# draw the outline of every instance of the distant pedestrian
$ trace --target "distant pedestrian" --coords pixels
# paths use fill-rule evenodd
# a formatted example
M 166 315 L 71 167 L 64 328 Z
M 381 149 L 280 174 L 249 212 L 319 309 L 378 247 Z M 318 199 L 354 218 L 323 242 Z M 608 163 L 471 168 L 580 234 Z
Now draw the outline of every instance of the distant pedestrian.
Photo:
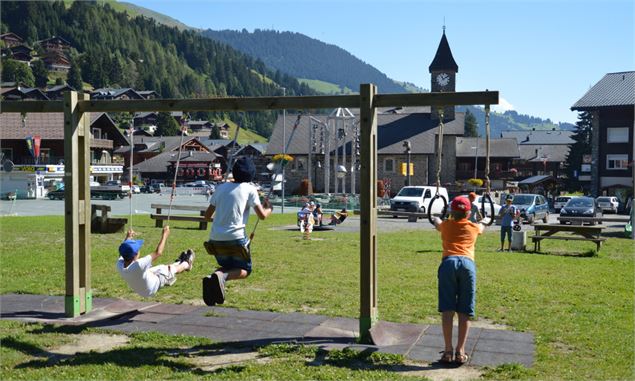
M 468 196 L 468 198 L 471 204 L 471 211 L 468 219 L 472 222 L 477 223 L 483 218 L 476 203 L 477 197 L 478 197 L 476 193 L 474 192 L 470 192 Z
M 433 220 L 436 229 L 441 232 L 443 250 L 442 261 L 438 269 L 438 309 L 442 316 L 442 328 L 445 347 L 440 362 L 449 363 L 453 361 L 460 365 L 464 364 L 470 359 L 465 350 L 470 324 L 470 317 L 475 316 L 476 268 L 474 260 L 475 256 L 475 245 L 477 238 L 484 230 L 485 224 L 490 222 L 490 218 L 483 218 L 480 223 L 473 223 L 467 219 L 471 209 L 471 202 L 466 197 L 456 197 L 451 203 L 451 218 L 443 222 L 437 217 Z M 456 347 L 453 353 L 452 340 L 453 323 L 455 312 L 458 316 L 458 337 Z
M 499 251 L 504 251 L 505 235 L 508 239 L 508 251 L 511 251 L 511 245 L 512 231 L 514 223 L 514 220 L 518 218 L 520 214 L 520 212 L 516 206 L 512 205 L 513 196 L 508 195 L 505 200 L 505 204 L 500 210 L 498 215 L 501 220 L 501 245 Z

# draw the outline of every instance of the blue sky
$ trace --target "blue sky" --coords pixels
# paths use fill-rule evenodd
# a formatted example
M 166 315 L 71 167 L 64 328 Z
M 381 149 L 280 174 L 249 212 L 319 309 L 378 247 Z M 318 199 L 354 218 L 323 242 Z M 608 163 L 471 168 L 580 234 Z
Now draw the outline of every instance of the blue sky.
M 321 1 L 299 0 L 292 1 L 252 0 L 127 0 L 133 3 L 168 15 L 194 27 L 216 29 L 271 29 L 297 32 L 340 47 L 395 79 L 414 83 L 421 87 L 430 88 L 430 76 L 427 69 L 437 48 L 445 18 L 446 34 L 459 69 L 457 76 L 457 91 L 499 90 L 502 98 L 501 110 L 510 108 L 522 113 L 558 121 L 575 122 L 577 115 L 568 108 L 606 73 L 635 70 L 635 0 L 477 1 L 355 0 Z

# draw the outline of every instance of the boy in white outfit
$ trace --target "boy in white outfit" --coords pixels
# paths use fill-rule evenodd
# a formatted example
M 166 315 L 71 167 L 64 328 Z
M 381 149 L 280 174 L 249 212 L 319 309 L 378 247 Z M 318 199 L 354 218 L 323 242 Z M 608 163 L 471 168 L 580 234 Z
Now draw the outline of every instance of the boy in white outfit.
M 245 156 L 237 160 L 232 169 L 234 182 L 228 182 L 217 186 L 215 191 L 210 198 L 210 204 L 205 214 L 206 221 L 211 221 L 212 216 L 214 216 L 209 240 L 205 242 L 205 246 L 209 253 L 214 255 L 219 266 L 213 273 L 203 279 L 203 300 L 208 305 L 223 304 L 225 300 L 225 282 L 229 280 L 243 279 L 249 276 L 252 271 L 252 265 L 249 239 L 246 230 L 249 214 L 249 209 L 253 208 L 258 218 L 265 220 L 273 211 L 267 199 L 261 204 L 256 188 L 251 182 L 255 176 L 256 170 L 253 161 Z
M 135 292 L 144 297 L 154 296 L 161 287 L 174 284 L 176 281 L 176 274 L 185 271 L 191 270 L 195 254 L 191 249 L 184 251 L 174 263 L 170 265 L 159 265 L 151 267 L 153 261 L 162 255 L 166 241 L 170 233 L 169 226 L 164 226 L 160 241 L 155 251 L 150 254 L 140 258 L 140 250 L 144 241 L 133 239 L 136 233 L 131 229 L 128 230 L 126 237 L 119 247 L 120 256 L 116 265 L 118 271 L 122 277 Z

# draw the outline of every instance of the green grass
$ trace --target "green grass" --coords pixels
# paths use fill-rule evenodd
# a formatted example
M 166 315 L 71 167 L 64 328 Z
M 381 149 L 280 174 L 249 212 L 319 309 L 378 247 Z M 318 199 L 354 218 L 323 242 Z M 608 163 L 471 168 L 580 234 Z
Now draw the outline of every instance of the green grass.
M 243 128 L 240 132 L 237 140 L 239 144 L 260 143 L 267 143 L 268 139 L 252 131 Z M 229 125 L 229 139 L 233 140 L 237 126 L 237 124 L 229 119 L 226 119 L 223 121 Z
M 323 81 L 314 79 L 310 79 L 298 78 L 298 81 L 305 84 L 311 88 L 321 93 L 326 94 L 333 94 L 337 95 L 342 94 L 354 94 L 355 92 L 347 87 L 341 88 L 339 85 L 328 82 Z
M 536 363 L 530 370 L 511 364 L 487 371 L 486 377 L 492 379 L 582 379 L 609 380 L 633 378 L 634 302 L 634 264 L 633 241 L 620 238 L 609 238 L 599 253 L 592 251 L 593 243 L 556 241 L 543 243 L 544 254 L 516 253 L 497 253 L 498 231 L 494 228 L 479 239 L 477 246 L 478 281 L 477 316 L 519 331 L 533 332 L 536 340 Z M 356 318 L 359 310 L 359 237 L 357 233 L 334 232 L 321 234 L 322 241 L 303 241 L 297 231 L 269 230 L 273 226 L 293 224 L 294 215 L 275 215 L 260 224 L 253 243 L 254 272 L 248 280 L 228 283 L 227 307 L 286 312 L 295 311 Z M 378 294 L 380 320 L 438 324 L 436 280 L 436 271 L 440 258 L 440 239 L 435 231 L 380 233 L 378 237 Z M 62 217 L 4 217 L 0 219 L 1 292 L 64 295 L 64 238 Z M 169 303 L 189 303 L 200 300 L 199 279 L 214 268 L 212 258 L 205 254 L 202 245 L 209 232 L 195 230 L 196 224 L 174 221 L 164 262 L 171 260 L 183 249 L 191 246 L 198 254 L 193 272 L 182 274 L 174 286 L 162 290 L 154 300 Z M 123 235 L 92 235 L 92 284 L 95 297 L 113 297 L 142 300 L 129 290 L 114 270 L 117 248 Z M 220 373 L 225 377 L 269 378 L 275 376 L 267 364 L 254 364 L 238 369 L 227 369 Z M 149 252 L 158 241 L 160 232 L 147 216 L 135 216 L 134 225 L 146 241 L 145 252 Z M 42 378 L 6 361 L 19 355 L 3 345 L 2 370 L 12 369 L 11 378 Z M 306 369 L 297 365 L 288 365 L 289 378 L 328 378 L 317 369 Z M 56 368 L 47 372 L 47 378 L 82 378 L 68 370 Z M 114 362 L 99 372 L 114 372 L 101 378 L 116 378 L 124 366 Z M 160 378 L 187 378 L 187 372 L 177 367 L 170 373 L 164 373 Z M 338 374 L 339 377 L 383 378 L 374 374 Z M 22 335 L 30 326 L 9 329 L 4 322 L 0 332 L 15 330 Z M 150 378 L 154 373 L 137 373 L 135 378 Z M 384 370 L 372 370 L 388 379 Z M 339 362 L 332 372 L 343 371 Z M 358 358 L 343 361 L 354 363 Z

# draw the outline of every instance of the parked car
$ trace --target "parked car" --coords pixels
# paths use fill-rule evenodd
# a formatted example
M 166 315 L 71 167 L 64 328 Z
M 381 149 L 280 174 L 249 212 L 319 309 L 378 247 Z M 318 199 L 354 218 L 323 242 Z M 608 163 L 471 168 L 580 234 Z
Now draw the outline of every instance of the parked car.
M 619 200 L 615 197 L 601 196 L 603 197 L 598 197 L 596 200 L 598 204 L 598 206 L 603 210 L 601 211 L 606 212 L 617 213 L 619 206 Z
M 139 186 L 133 184 L 131 189 L 132 193 L 137 194 L 141 193 L 141 190 Z
M 542 219 L 544 223 L 548 223 L 549 210 L 549 206 L 544 196 L 536 194 L 517 194 L 513 196 L 512 204 L 516 206 L 520 211 L 521 218 L 531 224 L 537 219 Z
M 407 186 L 402 188 L 394 198 L 390 202 L 390 210 L 393 211 L 419 212 L 423 213 L 427 213 L 429 204 L 436 192 L 436 186 Z M 443 203 L 438 200 L 433 206 L 432 213 L 442 213 Z M 442 187 L 439 189 L 439 193 L 449 202 L 447 189 Z M 392 216 L 397 218 L 397 215 Z
M 554 209 L 556 213 L 560 213 L 560 210 L 566 205 L 568 201 L 572 199 L 575 196 L 560 196 L 555 199 L 554 205 Z
M 560 223 L 564 224 L 568 222 L 581 224 L 585 223 L 589 223 L 595 226 L 596 222 L 593 218 L 602 218 L 602 210 L 594 199 L 590 197 L 574 197 L 560 210 Z M 590 218 L 587 220 L 567 220 L 566 217 L 574 217 L 578 218 L 583 217 Z
M 497 216 L 501 208 L 501 205 L 497 204 L 494 200 L 492 200 L 494 207 L 494 216 Z M 482 198 L 483 198 L 480 194 L 475 201 L 476 205 L 479 207 L 479 211 L 481 208 Z M 490 206 L 488 202 L 486 205 L 485 203 L 486 212 L 489 213 L 490 211 Z M 462 195 L 459 197 L 463 197 L 468 198 L 468 195 Z

